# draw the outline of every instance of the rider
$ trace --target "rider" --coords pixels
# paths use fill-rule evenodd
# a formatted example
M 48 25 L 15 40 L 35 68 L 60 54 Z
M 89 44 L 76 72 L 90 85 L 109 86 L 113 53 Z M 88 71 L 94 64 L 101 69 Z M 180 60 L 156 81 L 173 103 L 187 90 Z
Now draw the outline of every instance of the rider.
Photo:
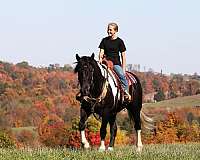
M 128 91 L 128 82 L 125 76 L 126 62 L 126 58 L 125 54 L 126 48 L 124 43 L 122 39 L 117 36 L 118 29 L 118 25 L 115 23 L 109 23 L 107 29 L 108 36 L 102 39 L 102 40 L 99 46 L 100 49 L 99 54 L 99 62 L 102 63 L 104 57 L 108 60 L 112 61 L 113 65 L 113 68 L 119 77 L 122 84 L 122 86 L 124 90 L 124 96 L 125 100 L 130 100 L 131 98 L 131 97 Z M 121 64 L 119 52 L 121 55 L 122 62 Z

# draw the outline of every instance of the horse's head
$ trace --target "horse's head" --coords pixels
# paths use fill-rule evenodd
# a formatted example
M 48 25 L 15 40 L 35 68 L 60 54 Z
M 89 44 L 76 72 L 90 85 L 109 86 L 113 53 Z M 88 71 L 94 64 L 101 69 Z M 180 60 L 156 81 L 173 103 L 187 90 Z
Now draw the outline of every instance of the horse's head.
M 90 97 L 91 92 L 91 88 L 92 90 L 94 84 L 93 83 L 94 66 L 94 64 L 96 61 L 94 59 L 94 52 L 91 56 L 87 56 L 79 57 L 78 53 L 77 55 L 76 53 L 77 64 L 74 71 L 76 72 L 74 73 L 78 73 L 78 79 L 80 86 L 80 91 L 81 97 L 86 96 Z

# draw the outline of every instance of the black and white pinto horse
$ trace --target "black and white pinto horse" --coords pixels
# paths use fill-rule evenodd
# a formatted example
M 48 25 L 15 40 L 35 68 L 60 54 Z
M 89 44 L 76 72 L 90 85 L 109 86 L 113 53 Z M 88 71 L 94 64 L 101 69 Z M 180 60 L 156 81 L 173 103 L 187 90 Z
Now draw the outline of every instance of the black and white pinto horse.
M 120 94 L 118 87 L 114 83 L 113 77 L 109 74 L 108 70 L 97 62 L 94 58 L 94 53 L 90 56 L 86 56 L 80 57 L 76 53 L 77 64 L 74 71 L 78 74 L 78 79 L 80 86 L 80 92 L 77 96 L 77 98 L 81 103 L 79 128 L 81 136 L 81 141 L 85 149 L 90 147 L 85 135 L 86 122 L 89 116 L 94 113 L 98 114 L 101 118 L 102 121 L 100 131 L 101 143 L 99 149 L 101 151 L 105 151 L 106 149 L 104 141 L 106 136 L 106 130 L 108 122 L 110 126 L 110 141 L 109 145 L 108 150 L 113 150 L 115 139 L 117 132 L 116 116 L 118 112 L 119 112 L 125 108 L 128 110 L 129 116 L 134 122 L 134 127 L 136 131 L 136 146 L 138 151 L 141 151 L 143 146 L 141 139 L 141 121 L 145 128 L 152 128 L 153 126 L 152 124 L 153 120 L 145 115 L 141 110 L 142 106 L 142 88 L 138 78 L 134 74 L 130 74 L 135 81 L 135 83 L 129 86 L 129 91 L 132 97 L 132 100 L 124 105 L 120 99 Z

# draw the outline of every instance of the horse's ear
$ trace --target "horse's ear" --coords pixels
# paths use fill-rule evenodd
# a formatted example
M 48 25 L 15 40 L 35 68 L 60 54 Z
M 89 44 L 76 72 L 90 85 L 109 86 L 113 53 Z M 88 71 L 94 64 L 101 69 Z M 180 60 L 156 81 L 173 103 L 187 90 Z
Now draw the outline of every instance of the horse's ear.
M 80 59 L 80 57 L 77 53 L 76 56 L 77 61 L 81 60 Z
M 95 55 L 96 54 L 92 53 L 91 58 L 94 59 Z

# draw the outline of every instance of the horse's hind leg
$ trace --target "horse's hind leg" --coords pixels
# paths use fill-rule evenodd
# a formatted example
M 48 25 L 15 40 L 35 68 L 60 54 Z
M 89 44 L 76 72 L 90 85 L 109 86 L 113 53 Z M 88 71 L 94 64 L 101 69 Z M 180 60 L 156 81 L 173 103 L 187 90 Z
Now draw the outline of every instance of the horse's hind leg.
M 136 133 L 136 143 L 137 151 L 140 151 L 138 152 L 142 151 L 143 146 L 141 138 L 141 123 L 140 114 L 140 110 L 136 110 L 134 114 L 133 115 L 134 120 L 135 124 L 134 129 L 135 127 Z
M 131 113 L 131 119 L 133 119 L 135 124 L 134 127 L 136 131 L 136 143 L 137 151 L 141 152 L 143 147 L 142 141 L 141 138 L 141 124 L 140 113 L 140 109 L 137 108 L 137 110 L 135 106 L 130 106 L 132 107 L 128 108 L 129 112 L 130 115 Z
M 117 131 L 116 116 L 112 117 L 109 121 L 110 127 L 110 141 L 109 145 L 108 150 L 113 150 L 114 145 L 115 141 L 115 139 L 117 132 Z
M 81 108 L 80 111 L 80 117 L 79 128 L 81 136 L 81 142 L 83 145 L 85 149 L 86 147 L 86 149 L 90 147 L 90 146 L 86 138 L 85 134 L 85 130 L 86 124 L 85 123 L 88 117 L 89 117 L 89 113 L 86 112 L 85 109 Z

